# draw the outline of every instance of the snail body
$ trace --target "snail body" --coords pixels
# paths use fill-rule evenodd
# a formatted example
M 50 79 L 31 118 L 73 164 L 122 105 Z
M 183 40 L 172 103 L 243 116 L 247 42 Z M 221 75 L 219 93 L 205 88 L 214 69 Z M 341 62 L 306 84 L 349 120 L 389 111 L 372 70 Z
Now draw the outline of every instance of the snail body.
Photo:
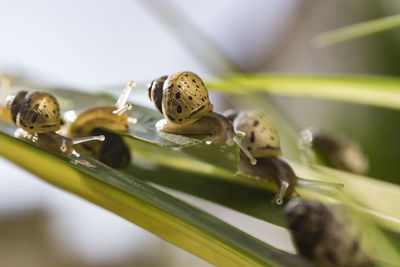
M 244 132 L 246 134 L 242 141 L 244 145 L 257 160 L 257 164 L 255 166 L 248 164 L 248 161 L 244 159 L 245 155 L 241 154 L 240 159 L 240 170 L 246 174 L 263 178 L 273 182 L 278 186 L 278 193 L 274 199 L 275 204 L 282 205 L 284 197 L 290 197 L 295 191 L 295 187 L 299 184 L 315 184 L 333 186 L 341 188 L 342 185 L 304 179 L 297 176 L 289 164 L 280 158 L 281 154 L 280 142 L 280 138 L 273 120 L 266 114 L 262 112 L 249 110 L 240 112 L 234 116 L 230 116 L 233 121 L 233 125 L 236 130 Z
M 210 101 L 207 89 L 199 76 L 192 72 L 184 71 L 167 76 L 163 76 L 151 82 L 148 87 L 148 94 L 157 109 L 164 115 L 164 119 L 157 124 L 158 130 L 171 133 L 182 134 L 212 134 L 211 141 L 215 144 L 220 146 L 237 144 L 254 165 L 256 161 L 246 148 L 242 146 L 241 142 L 237 136 L 231 122 L 224 116 L 213 111 L 213 106 Z
M 364 237 L 354 226 L 354 222 L 338 207 L 332 206 L 328 206 L 318 202 L 301 199 L 292 199 L 285 208 L 285 216 L 294 242 L 300 255 L 314 262 L 319 266 L 336 267 L 345 267 L 350 266 L 361 267 L 375 266 L 371 257 L 370 245 Z
M 13 95 L 7 96 L 7 107 L 13 122 L 20 128 L 16 131 L 15 136 L 31 143 L 54 154 L 65 157 L 75 153 L 74 145 L 81 143 L 93 141 L 104 141 L 104 135 L 94 136 L 87 136 L 80 138 L 69 138 L 65 136 L 57 134 L 56 131 L 60 129 L 61 125 L 60 107 L 56 98 L 49 93 L 40 91 L 26 92 L 28 91 L 20 91 Z
M 239 167 L 242 172 L 248 175 L 259 177 L 275 183 L 278 189 L 278 193 L 273 200 L 276 204 L 281 205 L 284 198 L 292 196 L 299 181 L 299 179 L 294 172 L 290 165 L 280 158 L 276 157 L 262 158 L 257 157 L 257 163 L 255 166 L 248 164 L 243 155 L 241 155 L 240 160 Z
M 68 134 L 69 137 L 76 138 L 82 137 L 88 135 L 104 135 L 107 139 L 102 143 L 90 142 L 82 144 L 76 146 L 76 150 L 80 153 L 93 157 L 110 166 L 116 168 L 124 167 L 130 163 L 131 159 L 129 148 L 125 144 L 121 136 L 112 133 L 106 130 L 127 132 L 129 128 L 130 120 L 125 111 L 130 110 L 132 106 L 126 103 L 127 99 L 132 88 L 135 87 L 135 83 L 132 82 L 126 86 L 120 97 L 114 106 L 103 106 L 90 108 L 81 112 L 69 127 Z
M 105 141 L 105 135 L 94 136 L 79 138 L 69 138 L 65 136 L 54 133 L 40 133 L 30 134 L 20 128 L 20 131 L 16 131 L 15 137 L 22 139 L 36 146 L 51 152 L 57 155 L 62 157 L 66 157 L 72 154 L 76 154 L 75 149 L 74 151 L 74 146 L 78 144 L 90 141 Z

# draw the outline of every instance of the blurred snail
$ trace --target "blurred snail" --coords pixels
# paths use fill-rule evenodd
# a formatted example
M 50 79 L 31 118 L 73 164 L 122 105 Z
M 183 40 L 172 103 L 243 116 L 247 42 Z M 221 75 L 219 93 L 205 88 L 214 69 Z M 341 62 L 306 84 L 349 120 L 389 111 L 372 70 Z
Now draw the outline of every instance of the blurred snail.
M 148 86 L 148 94 L 157 109 L 164 115 L 165 119 L 158 122 L 156 126 L 160 131 L 179 134 L 212 134 L 212 142 L 217 145 L 221 146 L 236 143 L 250 160 L 252 164 L 256 164 L 256 160 L 241 143 L 235 132 L 231 122 L 224 116 L 213 111 L 213 106 L 210 102 L 207 89 L 199 76 L 192 72 L 184 71 L 167 76 L 163 76 L 151 82 Z
M 136 86 L 134 82 L 130 82 L 125 88 L 114 106 L 103 106 L 90 108 L 80 113 L 70 126 L 68 132 L 68 136 L 73 138 L 82 137 L 88 135 L 103 135 L 107 138 L 104 143 L 89 142 L 76 146 L 76 150 L 80 153 L 93 157 L 110 166 L 116 168 L 121 168 L 127 166 L 131 160 L 130 151 L 124 142 L 121 136 L 107 131 L 107 130 L 127 132 L 129 128 L 130 119 L 125 112 L 131 109 L 132 105 L 126 103 L 132 89 Z
M 332 167 L 354 173 L 363 174 L 367 173 L 369 168 L 369 162 L 367 157 L 360 146 L 356 141 L 340 136 L 323 132 L 314 128 L 310 128 L 303 130 L 300 134 L 300 144 L 306 148 L 313 148 L 322 159 Z
M 301 199 L 292 199 L 284 209 L 287 222 L 299 254 L 312 261 L 318 266 L 335 267 L 345 267 L 349 266 L 362 267 L 375 266 L 370 256 L 370 249 L 366 239 L 360 233 L 348 216 L 342 210 L 337 207 L 324 205 L 318 202 Z
M 11 118 L 10 113 L 7 108 L 5 101 L 6 100 L 6 96 L 8 96 L 10 92 L 10 84 L 11 80 L 9 76 L 4 74 L 0 76 L 0 120 L 7 122 L 12 123 L 12 119 Z
M 344 185 L 311 180 L 300 178 L 296 175 L 290 165 L 280 158 L 281 154 L 280 138 L 274 123 L 268 115 L 262 112 L 249 110 L 236 113 L 229 112 L 227 115 L 233 121 L 233 125 L 236 130 L 244 132 L 245 136 L 242 141 L 243 144 L 248 150 L 257 160 L 257 164 L 254 166 L 249 164 L 242 153 L 240 159 L 240 170 L 249 175 L 261 177 L 274 182 L 277 186 L 279 191 L 274 200 L 276 204 L 281 205 L 284 197 L 290 197 L 295 191 L 296 184 L 311 184 L 326 185 L 340 188 Z
M 7 108 L 11 116 L 12 120 L 19 128 L 16 132 L 16 137 L 21 138 L 39 147 L 61 156 L 67 156 L 74 153 L 73 145 L 91 141 L 104 141 L 104 135 L 94 136 L 90 136 L 79 138 L 70 138 L 57 134 L 56 131 L 60 129 L 60 124 L 61 122 L 59 105 L 57 99 L 52 95 L 50 93 L 38 91 L 31 92 L 23 91 L 19 91 L 14 95 L 7 96 Z

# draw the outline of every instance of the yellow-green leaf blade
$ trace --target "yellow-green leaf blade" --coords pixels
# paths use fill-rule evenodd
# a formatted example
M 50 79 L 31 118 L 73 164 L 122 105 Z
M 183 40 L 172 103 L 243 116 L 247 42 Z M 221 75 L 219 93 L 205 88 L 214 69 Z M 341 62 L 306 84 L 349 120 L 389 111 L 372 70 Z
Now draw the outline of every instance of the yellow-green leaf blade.
M 216 167 L 206 162 L 200 162 L 195 158 L 185 157 L 185 154 L 173 154 L 165 148 L 153 146 L 139 141 L 129 142 L 131 149 L 135 153 L 136 159 L 128 169 L 123 171 L 136 175 L 141 179 L 147 180 L 211 200 L 249 214 L 262 219 L 271 220 L 279 225 L 283 225 L 282 220 L 268 217 L 268 211 L 277 210 L 270 202 L 273 195 L 267 191 L 274 192 L 276 188 L 274 184 L 263 179 L 250 178 L 244 175 Z M 331 189 L 327 191 L 322 187 L 306 187 L 298 186 L 301 196 L 326 202 L 340 201 L 341 195 L 346 194 L 354 197 L 359 208 L 373 217 L 387 228 L 394 232 L 400 233 L 400 211 L 394 203 L 400 202 L 400 186 L 395 184 L 316 165 L 311 166 L 290 162 L 297 175 L 310 179 L 341 183 L 345 185 L 344 192 Z M 152 168 L 141 168 L 140 164 L 144 165 L 152 163 Z M 244 191 L 238 194 L 242 185 Z M 253 190 L 248 187 L 255 187 L 259 190 Z M 359 194 L 360 189 L 367 193 Z M 245 198 L 246 191 L 250 193 Z M 245 208 L 246 202 L 249 207 Z M 159 173 L 165 174 L 161 177 Z M 213 190 L 216 196 L 212 195 Z M 200 189 L 196 193 L 196 188 Z M 233 198 L 237 195 L 238 199 Z M 158 155 L 153 157 L 150 155 Z
M 311 42 L 317 47 L 325 47 L 337 44 L 356 39 L 375 34 L 400 27 L 400 15 L 394 15 L 386 17 L 368 21 L 355 24 L 332 30 L 322 33 L 318 34 Z
M 226 78 L 208 83 L 208 87 L 218 90 L 230 93 L 242 94 L 258 92 L 267 92 L 280 95 L 319 98 L 357 103 L 396 109 L 400 109 L 400 79 L 395 77 L 356 75 L 339 75 L 277 74 L 236 74 Z
M 281 206 L 270 203 L 277 191 L 273 184 L 264 180 L 251 178 L 240 174 L 236 175 L 227 172 L 221 173 L 209 173 L 205 167 L 196 168 L 196 162 L 192 162 L 193 168 L 189 169 L 183 169 L 181 159 L 173 158 L 177 165 L 151 158 L 151 168 L 145 167 L 148 159 L 142 151 L 146 149 L 140 145 L 134 146 L 136 159 L 128 169 L 123 172 L 135 174 L 137 178 L 200 197 L 268 222 L 284 227 L 286 226 Z M 383 231 L 375 225 L 371 225 L 369 232 L 375 232 L 372 243 L 376 243 L 376 258 L 389 263 L 397 262 L 400 258 L 396 248 L 400 247 L 400 225 L 399 221 L 400 215 L 396 206 L 390 203 L 400 201 L 400 187 L 373 179 L 317 166 L 313 168 L 291 162 L 296 173 L 310 179 L 334 182 L 343 182 L 346 188 L 342 191 L 324 187 L 306 187 L 298 186 L 297 189 L 302 197 L 329 203 L 348 203 L 366 218 L 371 218 L 383 227 Z
M 80 196 L 123 217 L 173 243 L 214 264 L 221 266 L 238 266 L 249 265 L 254 266 L 271 265 L 287 265 L 294 260 L 302 262 L 294 256 L 274 249 L 219 220 L 214 217 L 195 208 L 132 177 L 129 177 L 94 160 L 86 157 L 66 159 L 59 158 L 12 137 L 0 131 L 0 155 L 6 158 L 48 182 L 58 187 Z

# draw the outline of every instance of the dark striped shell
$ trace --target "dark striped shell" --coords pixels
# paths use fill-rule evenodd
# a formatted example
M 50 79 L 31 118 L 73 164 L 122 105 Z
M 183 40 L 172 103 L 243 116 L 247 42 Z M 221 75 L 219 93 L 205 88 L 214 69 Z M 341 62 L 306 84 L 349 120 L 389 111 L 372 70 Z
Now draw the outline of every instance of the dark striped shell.
M 194 73 L 186 71 L 180 72 L 170 75 L 164 83 L 163 89 L 162 108 L 163 113 L 167 120 L 173 123 L 180 124 L 187 124 L 196 121 L 213 110 L 213 106 L 210 102 L 208 92 L 201 78 Z

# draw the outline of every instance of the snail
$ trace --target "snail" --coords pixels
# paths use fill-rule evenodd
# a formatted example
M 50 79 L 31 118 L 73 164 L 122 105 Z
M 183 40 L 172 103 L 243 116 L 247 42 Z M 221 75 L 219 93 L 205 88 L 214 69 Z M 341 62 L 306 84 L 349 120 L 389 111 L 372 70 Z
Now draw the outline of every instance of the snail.
M 110 166 L 116 168 L 121 168 L 127 166 L 131 160 L 130 151 L 120 136 L 106 130 L 127 132 L 129 128 L 130 119 L 125 112 L 131 109 L 132 105 L 126 103 L 132 89 L 136 86 L 134 82 L 130 82 L 125 88 L 114 106 L 102 106 L 90 108 L 81 112 L 74 121 L 73 121 L 68 130 L 68 136 L 74 138 L 82 137 L 88 135 L 104 135 L 106 138 L 105 142 L 101 143 L 89 142 L 76 146 L 76 150 L 80 153 L 93 157 Z
M 312 128 L 304 129 L 300 134 L 300 144 L 305 148 L 313 148 L 322 159 L 324 161 L 329 165 L 335 168 L 358 174 L 364 174 L 368 172 L 369 166 L 369 162 L 367 157 L 360 146 L 356 141 L 340 136 L 328 133 Z
M 260 111 L 247 111 L 242 111 L 236 114 L 230 112 L 227 116 L 233 120 L 233 125 L 236 130 L 244 132 L 245 136 L 242 141 L 244 145 L 257 160 L 256 166 L 250 165 L 243 154 L 240 155 L 240 170 L 246 174 L 263 178 L 274 182 L 277 186 L 279 191 L 274 200 L 275 204 L 282 205 L 284 197 L 288 197 L 295 193 L 295 188 L 297 184 L 314 184 L 332 186 L 339 188 L 343 187 L 343 185 L 305 179 L 298 177 L 288 163 L 281 159 L 281 155 L 280 138 L 274 123 L 272 119 L 266 114 Z
M 158 130 L 170 133 L 183 134 L 212 134 L 211 142 L 220 146 L 237 144 L 250 160 L 251 164 L 256 164 L 256 160 L 242 144 L 235 132 L 231 122 L 224 116 L 213 111 L 213 106 L 210 102 L 207 89 L 199 76 L 192 72 L 186 71 L 178 72 L 168 76 L 163 76 L 152 81 L 148 86 L 148 91 L 149 97 L 159 111 L 164 115 L 165 119 L 158 122 L 156 126 Z
M 292 199 L 286 206 L 284 210 L 285 216 L 295 244 L 300 255 L 301 255 L 317 264 L 317 266 L 338 267 L 345 267 L 350 266 L 361 267 L 375 266 L 370 256 L 371 249 L 368 241 L 355 226 L 353 221 L 345 214 L 343 210 L 336 206 L 327 206 L 319 202 L 300 199 Z
M 68 156 L 74 153 L 78 155 L 74 150 L 74 145 L 91 141 L 104 141 L 104 135 L 94 136 L 90 136 L 79 138 L 70 138 L 56 133 L 60 128 L 61 121 L 59 104 L 56 98 L 49 93 L 40 91 L 26 92 L 28 91 L 20 91 L 13 95 L 7 96 L 7 108 L 13 121 L 19 128 L 14 135 L 17 137 L 23 139 L 37 146 L 60 156 Z
M 10 91 L 10 86 L 11 80 L 10 76 L 3 74 L 0 78 L 0 120 L 10 123 L 12 123 L 12 120 L 10 114 L 5 103 L 6 96 L 9 95 Z

